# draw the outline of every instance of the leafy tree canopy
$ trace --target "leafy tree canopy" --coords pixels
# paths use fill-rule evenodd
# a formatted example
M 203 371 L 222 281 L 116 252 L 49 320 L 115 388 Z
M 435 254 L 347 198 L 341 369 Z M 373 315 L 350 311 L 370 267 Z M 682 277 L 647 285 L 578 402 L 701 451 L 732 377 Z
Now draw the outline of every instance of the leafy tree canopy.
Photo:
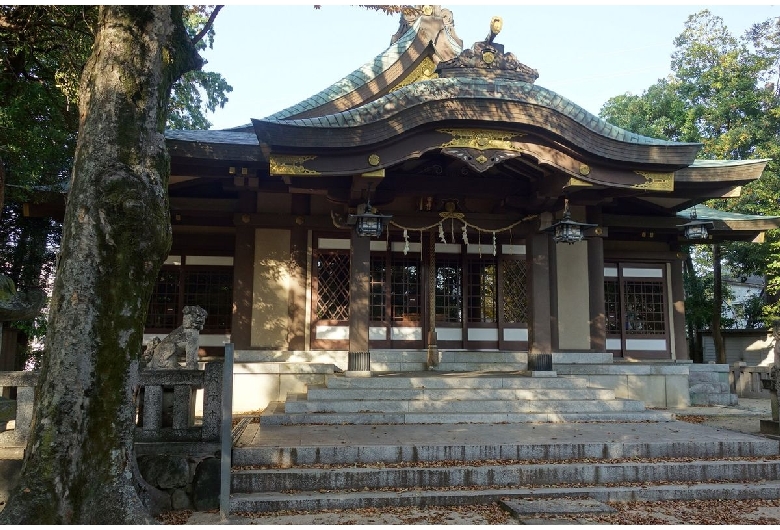
M 762 215 L 780 215 L 780 94 L 778 90 L 780 71 L 780 19 L 772 19 L 755 24 L 741 37 L 733 36 L 720 18 L 705 10 L 689 16 L 682 32 L 674 41 L 675 49 L 671 58 L 671 73 L 639 95 L 626 94 L 610 98 L 601 109 L 600 115 L 614 124 L 644 135 L 678 141 L 703 143 L 698 157 L 708 159 L 770 159 L 762 178 L 744 187 L 739 198 L 714 200 L 709 203 L 713 207 L 742 213 Z M 736 243 L 724 245 L 724 255 L 731 271 L 739 275 L 764 274 L 780 267 L 780 233 L 770 231 L 765 244 Z M 780 288 L 780 280 L 769 277 L 768 293 Z M 765 316 L 770 320 L 776 311 L 770 303 Z M 700 312 L 695 320 L 702 320 Z
M 98 6 L 52 5 L 0 5 L 0 220 L 0 272 L 9 275 L 21 291 L 45 286 L 53 275 L 56 255 L 61 236 L 61 224 L 50 219 L 24 217 L 21 203 L 52 200 L 53 195 L 61 195 L 71 176 L 79 122 L 79 81 L 94 44 L 98 13 Z M 174 84 L 169 104 L 167 128 L 208 129 L 211 125 L 205 114 L 224 105 L 232 88 L 219 73 L 192 70 Z M 183 16 L 186 30 L 199 51 L 212 46 L 216 34 L 210 21 L 219 9 L 212 6 L 192 6 L 184 9 Z M 18 322 L 17 327 L 45 331 L 42 316 L 37 325 Z

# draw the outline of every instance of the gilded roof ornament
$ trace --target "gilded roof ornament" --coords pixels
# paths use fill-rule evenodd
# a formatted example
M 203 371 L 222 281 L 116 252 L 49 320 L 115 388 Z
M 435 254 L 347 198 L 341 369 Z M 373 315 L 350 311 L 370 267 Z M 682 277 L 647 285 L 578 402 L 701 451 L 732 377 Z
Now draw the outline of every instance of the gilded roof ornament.
M 439 64 L 437 70 L 440 77 L 454 77 L 467 76 L 495 78 L 500 77 L 530 83 L 534 83 L 538 76 L 537 71 L 519 62 L 513 54 L 504 51 L 504 45 L 493 42 L 503 27 L 503 21 L 501 17 L 495 15 L 490 21 L 490 30 L 484 41 L 476 42 L 471 49 L 464 50 L 458 57 Z
M 495 38 L 500 32 L 502 28 L 503 24 L 502 18 L 498 16 L 494 16 L 491 20 L 490 25 L 490 31 L 488 35 L 485 40 L 485 43 L 492 44 Z

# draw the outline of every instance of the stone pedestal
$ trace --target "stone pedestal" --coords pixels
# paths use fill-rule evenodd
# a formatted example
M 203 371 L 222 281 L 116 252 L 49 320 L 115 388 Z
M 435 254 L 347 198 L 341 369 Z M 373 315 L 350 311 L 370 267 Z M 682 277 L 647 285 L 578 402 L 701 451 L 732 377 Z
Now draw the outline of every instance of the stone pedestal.
M 780 421 L 772 420 L 760 420 L 760 433 L 765 434 L 769 434 L 773 435 L 780 436 Z
M 760 420 L 760 432 L 763 434 L 780 435 L 780 408 L 778 399 L 777 386 L 773 369 L 772 379 L 761 381 L 763 388 L 770 391 L 770 399 L 772 420 Z

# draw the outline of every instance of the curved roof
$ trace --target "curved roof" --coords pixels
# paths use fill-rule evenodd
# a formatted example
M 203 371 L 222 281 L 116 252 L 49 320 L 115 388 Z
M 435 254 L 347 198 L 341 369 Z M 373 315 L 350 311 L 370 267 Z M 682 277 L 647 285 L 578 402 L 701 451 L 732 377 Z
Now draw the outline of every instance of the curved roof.
M 446 10 L 439 9 L 428 15 L 417 17 L 405 33 L 371 61 L 366 63 L 335 83 L 305 100 L 273 114 L 267 118 L 272 120 L 287 119 L 303 115 L 316 114 L 319 108 L 332 108 L 338 100 L 349 100 L 354 104 L 375 97 L 377 93 L 387 89 L 405 76 L 407 68 L 425 56 L 430 56 L 434 62 L 456 56 L 462 52 L 462 41 L 455 36 L 450 21 L 446 19 Z M 429 53 L 424 52 L 430 47 Z
M 646 137 L 617 127 L 590 113 L 568 99 L 540 86 L 516 80 L 463 77 L 447 77 L 416 82 L 356 108 L 325 116 L 297 119 L 272 118 L 253 121 L 260 142 L 275 146 L 293 146 L 300 148 L 322 149 L 377 144 L 421 126 L 457 121 L 466 122 L 482 121 L 486 125 L 509 127 L 543 127 L 559 141 L 577 146 L 607 159 L 641 163 L 687 166 L 693 162 L 701 144 L 673 142 Z

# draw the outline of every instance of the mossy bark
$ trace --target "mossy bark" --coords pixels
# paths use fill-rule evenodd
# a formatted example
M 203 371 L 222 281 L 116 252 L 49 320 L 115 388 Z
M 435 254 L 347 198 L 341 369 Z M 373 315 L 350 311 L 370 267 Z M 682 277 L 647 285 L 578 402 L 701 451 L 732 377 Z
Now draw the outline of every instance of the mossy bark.
M 70 192 L 66 208 L 60 260 L 53 292 L 47 346 L 37 391 L 32 429 L 20 482 L 0 516 L 2 523 L 128 524 L 152 522 L 137 492 L 133 446 L 138 355 L 141 349 L 146 308 L 156 275 L 170 248 L 171 233 L 167 194 L 169 163 L 162 132 L 171 85 L 184 71 L 200 67 L 200 61 L 184 30 L 180 6 L 103 6 L 100 10 L 96 40 L 81 80 L 79 133 Z

